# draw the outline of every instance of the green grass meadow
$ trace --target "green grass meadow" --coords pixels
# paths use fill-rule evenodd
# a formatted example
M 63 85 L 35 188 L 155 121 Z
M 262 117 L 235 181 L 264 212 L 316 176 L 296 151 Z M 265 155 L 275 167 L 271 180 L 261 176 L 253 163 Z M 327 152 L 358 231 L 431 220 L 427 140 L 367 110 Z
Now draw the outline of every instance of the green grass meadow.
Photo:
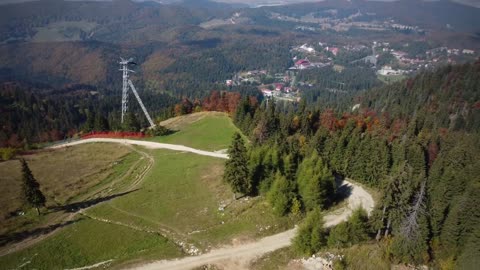
M 183 116 L 176 119 L 171 123 L 165 126 L 177 131 L 175 133 L 165 136 L 150 138 L 148 140 L 164 143 L 177 144 L 208 151 L 216 151 L 228 148 L 234 133 L 239 131 L 232 122 L 228 115 L 221 113 L 208 113 L 204 112 Z
M 260 198 L 238 200 L 232 203 L 233 195 L 229 188 L 222 180 L 224 160 L 187 153 L 183 153 L 167 150 L 150 150 L 155 158 L 155 164 L 153 169 L 146 177 L 141 189 L 137 191 L 91 209 L 87 212 L 94 216 L 99 216 L 121 221 L 150 230 L 160 231 L 165 230 L 202 248 L 228 243 L 235 237 L 247 237 L 252 238 L 282 230 L 293 225 L 289 218 L 278 218 L 274 216 L 269 205 Z M 222 204 L 227 206 L 223 212 L 218 209 Z
M 69 201 L 76 201 L 97 194 L 101 195 L 116 194 L 127 189 L 147 164 L 143 155 L 148 154 L 154 158 L 153 165 L 132 192 L 93 206 L 74 217 L 80 220 L 63 228 L 48 238 L 23 249 L 0 258 L 0 268 L 12 269 L 24 267 L 30 269 L 61 269 L 82 267 L 112 260 L 101 267 L 117 267 L 121 265 L 129 265 L 151 260 L 185 256 L 185 250 L 178 246 L 178 242 L 185 242 L 205 251 L 226 244 L 233 244 L 273 234 L 292 227 L 295 220 L 289 217 L 278 218 L 272 212 L 271 208 L 262 197 L 234 199 L 229 186 L 222 181 L 225 160 L 217 158 L 163 149 L 147 149 L 140 147 L 132 147 L 129 154 L 122 153 L 120 160 L 106 162 L 103 166 L 110 169 L 101 182 L 96 176 L 94 183 L 87 189 L 80 188 L 73 194 L 63 195 L 67 190 L 56 195 Z M 179 118 L 175 120 L 179 131 L 172 135 L 152 140 L 185 145 L 206 150 L 217 150 L 227 148 L 236 129 L 229 118 L 223 114 L 213 114 L 195 115 L 192 119 Z M 53 160 L 60 159 L 55 155 L 76 154 L 86 157 L 102 152 L 102 147 L 109 148 L 115 144 L 89 144 L 78 149 L 74 147 L 66 152 L 50 153 Z M 51 167 L 52 173 L 64 169 Z M 97 166 L 94 171 L 104 171 Z M 82 177 L 86 182 L 90 177 Z M 92 150 L 90 154 L 82 151 Z
M 174 257 L 181 256 L 181 252 L 174 244 L 163 237 L 157 234 L 148 233 L 134 230 L 127 227 L 97 221 L 82 217 L 79 221 L 67 227 L 54 235 L 35 245 L 20 252 L 13 253 L 0 258 L 0 268 L 5 269 L 20 269 L 23 264 L 23 269 L 63 269 L 87 266 L 105 261 L 112 260 L 110 264 L 117 264 L 133 258 L 154 259 L 170 258 Z

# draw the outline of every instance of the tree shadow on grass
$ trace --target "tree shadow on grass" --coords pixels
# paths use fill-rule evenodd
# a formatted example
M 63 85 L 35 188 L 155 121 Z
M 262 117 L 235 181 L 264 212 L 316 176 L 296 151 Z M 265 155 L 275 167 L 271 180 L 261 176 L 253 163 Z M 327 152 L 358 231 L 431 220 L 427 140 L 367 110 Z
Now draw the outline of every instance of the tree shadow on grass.
M 30 230 L 19 232 L 12 233 L 0 236 L 0 247 L 2 247 L 8 244 L 10 244 L 20 242 L 28 238 L 32 237 L 36 237 L 47 234 L 59 228 L 65 227 L 69 225 L 73 224 L 83 219 L 84 218 L 79 218 L 74 220 L 68 221 L 62 223 L 46 226 L 48 227 L 37 228 Z
M 111 200 L 115 198 L 120 197 L 139 190 L 140 189 L 136 189 L 130 191 L 111 195 L 104 197 L 97 198 L 80 202 L 71 203 L 66 205 L 49 207 L 49 210 L 53 212 L 60 211 L 64 211 L 68 213 L 72 213 L 92 206 L 103 202 Z
M 69 225 L 73 224 L 83 219 L 82 217 L 77 219 L 43 227 L 19 232 L 9 233 L 11 234 L 0 235 L 0 247 L 2 247 L 12 243 L 20 242 L 28 238 L 32 237 L 36 237 L 47 234 L 59 228 L 65 227 Z M 133 192 L 139 190 L 137 189 L 131 191 L 120 193 L 104 197 L 88 200 L 86 201 L 73 203 L 61 206 L 56 206 L 48 208 L 51 212 L 64 211 L 67 213 L 73 213 L 100 203 L 111 200 L 118 197 L 126 195 Z

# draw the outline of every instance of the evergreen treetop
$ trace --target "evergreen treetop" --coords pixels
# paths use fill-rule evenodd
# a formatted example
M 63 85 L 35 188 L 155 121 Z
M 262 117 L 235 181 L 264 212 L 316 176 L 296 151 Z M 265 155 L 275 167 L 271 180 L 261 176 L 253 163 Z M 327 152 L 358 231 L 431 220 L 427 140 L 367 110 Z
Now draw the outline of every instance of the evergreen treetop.
M 22 167 L 22 182 L 23 186 L 22 186 L 26 204 L 32 207 L 36 208 L 38 214 L 40 215 L 39 208 L 45 206 L 46 199 L 40 189 L 40 185 L 34 177 L 25 159 L 21 159 Z
M 226 182 L 229 183 L 234 193 L 249 194 L 252 190 L 251 182 L 250 182 L 248 166 L 247 155 L 247 151 L 242 138 L 238 132 L 234 134 L 232 143 L 228 150 L 229 158 L 226 163 L 225 168 L 224 176 L 223 177 Z

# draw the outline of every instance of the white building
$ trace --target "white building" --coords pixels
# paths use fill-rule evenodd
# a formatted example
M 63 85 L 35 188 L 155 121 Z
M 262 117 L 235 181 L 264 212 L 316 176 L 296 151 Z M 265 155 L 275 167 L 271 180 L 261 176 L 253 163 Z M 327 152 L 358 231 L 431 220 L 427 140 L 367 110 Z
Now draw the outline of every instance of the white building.
M 382 69 L 378 70 L 377 73 L 384 76 L 393 75 L 400 75 L 404 73 L 404 71 L 402 70 L 395 70 L 390 66 L 383 66 Z
M 315 53 L 315 49 L 312 47 L 310 47 L 306 44 L 304 44 L 300 46 L 299 49 L 306 52 L 311 53 Z

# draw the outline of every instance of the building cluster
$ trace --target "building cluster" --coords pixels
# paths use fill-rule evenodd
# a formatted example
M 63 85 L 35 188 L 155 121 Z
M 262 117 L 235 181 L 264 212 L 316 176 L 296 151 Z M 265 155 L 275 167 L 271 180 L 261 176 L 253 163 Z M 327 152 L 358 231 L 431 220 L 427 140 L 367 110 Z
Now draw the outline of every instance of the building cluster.
M 389 53 L 395 58 L 395 61 L 389 65 L 385 65 L 378 70 L 377 74 L 386 76 L 393 75 L 398 75 L 411 73 L 421 69 L 432 68 L 447 63 L 453 63 L 464 58 L 470 58 L 475 57 L 475 51 L 468 49 L 458 49 L 445 47 L 441 47 L 427 50 L 415 56 L 411 56 L 406 52 L 390 48 L 390 44 L 386 42 L 381 43 L 379 42 L 374 42 L 374 46 L 381 48 L 380 52 Z M 397 69 L 392 68 L 392 65 L 396 65 Z M 375 55 L 378 59 L 379 54 Z M 407 44 L 403 45 L 407 47 Z
M 308 82 L 296 81 L 296 74 L 301 71 L 332 66 L 339 72 L 345 68 L 345 65 L 354 65 L 360 62 L 370 63 L 372 68 L 381 76 L 395 76 L 412 74 L 419 70 L 438 66 L 448 62 L 452 62 L 461 57 L 468 58 L 476 57 L 475 51 L 466 48 L 458 49 L 454 49 L 443 47 L 433 49 L 420 52 L 415 56 L 405 51 L 412 51 L 412 48 L 408 49 L 409 44 L 395 44 L 391 45 L 390 42 L 381 42 L 373 41 L 372 45 L 364 44 L 329 44 L 321 41 L 312 45 L 308 43 L 295 46 L 291 49 L 293 65 L 284 72 L 273 74 L 266 70 L 253 70 L 240 72 L 234 75 L 233 79 L 225 80 L 228 87 L 245 84 L 256 85 L 265 97 L 273 97 L 280 99 L 291 101 L 297 100 L 300 96 L 299 87 L 313 87 Z M 363 55 L 364 57 L 348 62 L 349 64 L 337 65 L 333 65 L 336 58 L 340 53 L 348 58 L 349 53 L 353 56 L 358 55 Z M 388 61 L 380 61 L 380 57 L 387 54 L 391 55 Z M 342 89 L 326 89 L 328 90 L 343 91 Z
M 401 75 L 407 73 L 407 71 L 403 70 L 394 70 L 390 65 L 386 65 L 381 68 L 381 69 L 377 71 L 377 74 L 385 76 L 396 75 Z
M 261 82 L 261 78 L 268 75 L 268 71 L 266 70 L 252 70 L 250 71 L 240 72 L 234 75 L 232 79 L 230 79 L 226 80 L 226 85 L 230 87 L 231 86 L 237 86 L 243 84 L 260 84 Z
M 298 23 L 295 27 L 296 30 L 313 32 L 311 31 L 316 31 L 333 30 L 339 32 L 345 32 L 354 29 L 373 31 L 393 31 L 413 33 L 417 33 L 421 34 L 425 32 L 424 29 L 414 25 L 408 25 L 400 24 L 392 20 L 384 20 L 377 18 L 375 13 L 365 13 L 359 12 L 343 17 L 338 17 L 337 10 L 333 9 L 332 12 L 326 12 L 323 16 L 319 16 L 313 12 L 300 17 L 294 17 L 273 12 L 269 14 L 270 19 Z M 369 17 L 370 19 L 364 20 Z
M 276 97 L 282 96 L 282 94 L 293 94 L 293 90 L 292 87 L 288 86 L 284 86 L 286 85 L 282 83 L 273 83 L 275 84 L 265 86 L 265 84 L 260 90 L 264 96 L 269 97 L 275 96 Z M 269 87 L 271 88 L 266 88 Z

